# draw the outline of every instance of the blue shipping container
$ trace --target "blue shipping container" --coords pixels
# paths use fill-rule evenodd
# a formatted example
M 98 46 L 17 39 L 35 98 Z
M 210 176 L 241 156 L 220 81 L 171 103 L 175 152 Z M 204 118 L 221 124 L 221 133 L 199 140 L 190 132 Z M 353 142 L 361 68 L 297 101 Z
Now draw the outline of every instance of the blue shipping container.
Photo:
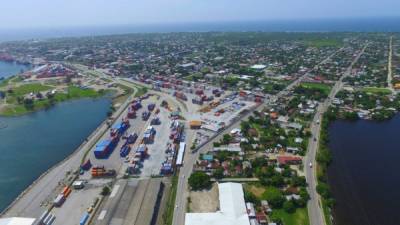
M 82 217 L 81 217 L 79 225 L 80 224 L 81 225 L 85 225 L 89 217 L 89 215 L 86 211 Z

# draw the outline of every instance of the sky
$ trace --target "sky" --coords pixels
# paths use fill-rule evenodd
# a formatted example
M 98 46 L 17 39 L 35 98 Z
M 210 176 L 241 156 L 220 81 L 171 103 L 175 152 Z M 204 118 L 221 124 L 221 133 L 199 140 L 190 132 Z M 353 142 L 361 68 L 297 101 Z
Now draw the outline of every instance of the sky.
M 322 19 L 345 18 L 400 17 L 400 0 L 3 0 L 0 4 L 0 28 L 24 28 L 47 27 L 82 26 L 136 25 L 151 24 L 174 23 L 213 22 L 238 21 L 290 20 L 297 19 Z

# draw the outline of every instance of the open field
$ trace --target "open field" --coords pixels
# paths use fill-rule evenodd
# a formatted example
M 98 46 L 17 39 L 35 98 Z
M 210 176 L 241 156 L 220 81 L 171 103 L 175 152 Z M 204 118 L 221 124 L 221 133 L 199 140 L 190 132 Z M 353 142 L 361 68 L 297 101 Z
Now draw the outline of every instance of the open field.
M 281 218 L 284 225 L 309 225 L 309 219 L 307 211 L 307 208 L 298 208 L 295 213 L 290 214 L 281 209 L 272 211 L 272 215 L 274 217 Z
M 370 87 L 366 87 L 361 90 L 364 92 L 376 94 L 385 94 L 383 95 L 391 94 L 392 92 L 392 91 L 386 88 Z
M 313 83 L 303 82 L 305 83 L 301 83 L 301 85 L 299 86 L 301 86 L 308 89 L 318 90 L 327 95 L 328 94 L 330 93 L 331 88 L 332 87 L 326 84 L 318 83 Z
M 25 84 L 12 88 L 12 92 L 8 92 L 7 96 L 4 101 L 5 105 L 0 109 L 0 115 L 5 116 L 16 116 L 21 115 L 50 107 L 56 103 L 69 100 L 81 98 L 91 98 L 100 97 L 104 95 L 107 91 L 97 91 L 93 89 L 83 89 L 78 87 L 72 86 L 68 86 L 64 92 L 56 92 L 53 97 L 46 97 L 43 93 L 50 90 L 54 88 L 51 86 L 34 83 L 31 84 Z M 35 99 L 29 102 L 22 100 L 31 93 L 34 93 L 33 98 L 37 93 L 41 93 L 43 97 L 41 98 Z
M 210 190 L 196 191 L 192 191 L 190 194 L 190 203 L 189 207 L 191 212 L 200 213 L 212 212 L 216 212 L 218 210 L 219 206 L 218 199 L 219 199 L 218 192 L 218 186 L 215 182 Z

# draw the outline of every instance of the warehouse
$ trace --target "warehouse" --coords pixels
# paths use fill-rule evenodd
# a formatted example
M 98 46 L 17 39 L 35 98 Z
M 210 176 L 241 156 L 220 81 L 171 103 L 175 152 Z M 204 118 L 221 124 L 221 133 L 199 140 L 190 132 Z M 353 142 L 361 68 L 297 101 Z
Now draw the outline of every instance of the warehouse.
M 4 218 L 0 219 L 0 225 L 32 225 L 34 223 L 35 219 L 33 218 L 14 217 L 13 217 L 9 218 Z
M 186 213 L 185 218 L 185 225 L 250 225 L 249 219 L 244 199 L 244 195 L 241 183 L 218 183 L 219 194 L 220 210 L 214 213 Z

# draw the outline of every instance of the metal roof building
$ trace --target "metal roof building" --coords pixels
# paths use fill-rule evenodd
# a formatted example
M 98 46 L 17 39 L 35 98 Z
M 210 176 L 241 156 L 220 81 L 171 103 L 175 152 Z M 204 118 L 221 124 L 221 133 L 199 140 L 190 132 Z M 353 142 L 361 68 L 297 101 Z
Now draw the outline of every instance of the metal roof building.
M 213 213 L 186 213 L 185 220 L 185 225 L 250 225 L 249 219 L 244 199 L 244 195 L 241 183 L 218 183 L 219 193 L 220 211 Z
M 32 225 L 34 223 L 35 219 L 36 218 L 31 218 L 15 217 L 12 217 L 8 218 L 4 218 L 0 219 L 0 225 Z

